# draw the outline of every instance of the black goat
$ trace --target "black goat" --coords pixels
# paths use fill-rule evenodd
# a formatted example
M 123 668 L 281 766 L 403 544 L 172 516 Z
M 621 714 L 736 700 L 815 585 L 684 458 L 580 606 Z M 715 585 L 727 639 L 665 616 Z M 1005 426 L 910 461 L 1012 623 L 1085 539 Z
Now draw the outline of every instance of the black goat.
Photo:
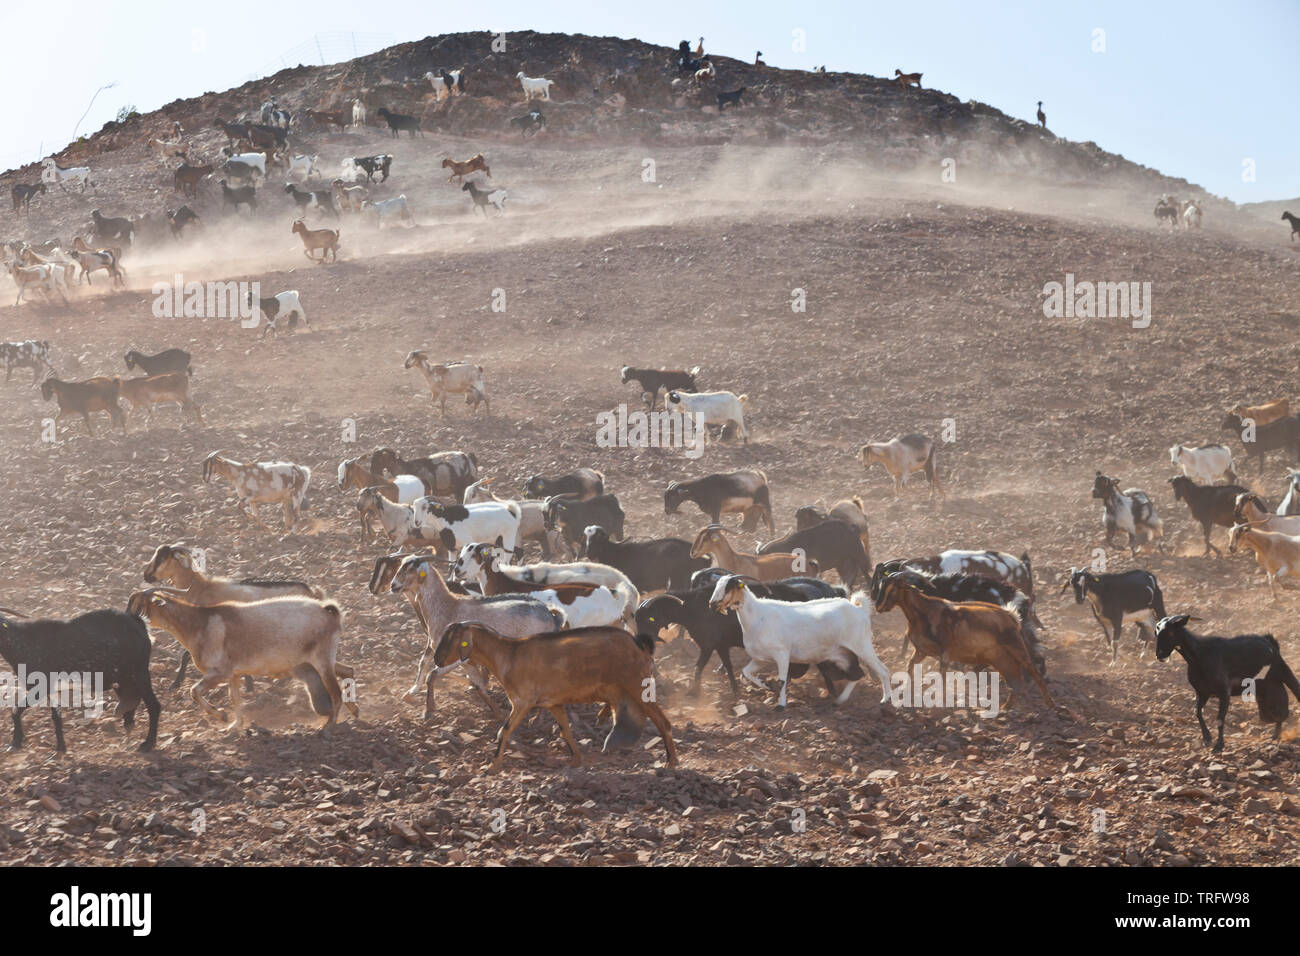
M 523 137 L 534 134 L 546 125 L 545 119 L 540 109 L 534 109 L 523 116 L 513 118 L 509 121 L 511 126 L 519 128 Z
M 1162 593 L 1155 575 L 1149 571 L 1138 569 L 1115 573 L 1095 573 L 1085 569 L 1071 568 L 1069 577 L 1062 587 L 1062 591 L 1072 587 L 1077 605 L 1087 601 L 1111 646 L 1113 665 L 1117 660 L 1119 642 L 1123 625 L 1130 622 L 1137 623 L 1140 639 L 1147 641 L 1154 637 L 1156 624 L 1167 616 Z
M 613 538 L 621 540 L 624 535 L 625 514 L 616 496 L 612 494 L 603 494 L 585 501 L 565 496 L 549 498 L 546 502 L 543 513 L 544 526 L 547 531 L 559 529 L 567 542 L 577 551 L 580 547 L 587 527 L 597 525 L 605 529 Z
M 679 538 L 668 538 L 640 541 L 632 540 L 612 541 L 608 532 L 602 527 L 596 525 L 585 528 L 579 558 L 608 565 L 626 574 L 639 591 L 674 590 L 687 588 L 694 573 L 708 567 L 708 559 L 690 557 L 691 543 Z
M 1279 740 L 1282 725 L 1289 713 L 1288 688 L 1300 701 L 1300 684 L 1282 657 L 1278 643 L 1271 634 L 1250 634 L 1228 637 L 1195 635 L 1184 626 L 1194 618 L 1184 614 L 1163 618 L 1156 626 L 1156 657 L 1163 662 L 1176 649 L 1188 663 L 1188 680 L 1197 695 L 1196 713 L 1205 746 L 1211 745 L 1211 735 L 1203 716 L 1204 705 L 1209 696 L 1218 698 L 1218 736 L 1213 748 L 1216 753 L 1223 749 L 1225 719 L 1231 696 L 1241 696 L 1249 688 L 1256 698 L 1261 722 L 1274 724 L 1273 740 Z
M 1197 484 L 1185 475 L 1169 479 L 1176 499 L 1187 503 L 1195 520 L 1201 524 L 1204 533 L 1205 547 L 1204 555 L 1208 556 L 1212 550 L 1221 555 L 1221 551 L 1210 542 L 1211 527 L 1215 525 L 1230 528 L 1237 522 L 1234 516 L 1235 504 L 1238 495 L 1249 493 L 1247 489 L 1236 484 L 1207 486 Z
M 383 117 L 389 127 L 393 137 L 399 137 L 401 131 L 407 131 L 413 139 L 417 131 L 423 139 L 424 134 L 420 126 L 419 119 L 415 116 L 393 113 L 385 108 L 381 108 L 376 111 L 378 116 Z
M 647 369 L 625 366 L 621 370 L 621 383 L 626 384 L 634 381 L 638 383 L 643 395 L 649 395 L 651 409 L 657 404 L 659 392 L 673 390 L 691 392 L 697 391 L 696 377 L 700 371 L 700 366 L 687 370 Z
M 553 478 L 549 478 L 536 474 L 527 479 L 523 493 L 526 499 L 543 499 L 558 496 L 569 496 L 585 501 L 604 493 L 604 477 L 601 472 L 588 468 L 579 468 L 570 473 Z
M 664 493 L 665 515 L 676 514 L 682 502 L 693 501 L 710 518 L 712 523 L 719 524 L 721 514 L 740 512 L 745 516 L 740 529 L 748 531 L 756 530 L 760 519 L 764 519 L 770 531 L 774 531 L 770 494 L 765 473 L 757 470 L 745 470 L 728 473 L 717 473 L 686 482 L 672 481 Z
M 332 189 L 312 190 L 303 190 L 293 183 L 286 183 L 285 192 L 290 194 L 298 207 L 299 215 L 305 217 L 309 209 L 316 207 L 339 219 Z
M 125 363 L 128 371 L 139 367 L 148 377 L 172 372 L 184 372 L 192 377 L 191 356 L 187 351 L 177 348 L 170 348 L 151 356 L 132 350 L 125 354 Z
M 29 210 L 31 199 L 37 194 L 47 193 L 45 182 L 38 182 L 30 185 L 18 183 L 13 186 L 11 192 L 13 204 L 13 210 L 17 212 L 21 211 L 25 213 Z
M 1292 229 L 1289 239 L 1293 242 L 1298 234 L 1300 236 L 1300 218 L 1289 212 L 1283 212 L 1281 216 L 1281 220 L 1288 221 Z
M 98 210 L 92 210 L 92 216 L 94 237 L 105 240 L 117 240 L 129 246 L 133 242 L 135 233 L 134 226 L 130 219 L 119 217 L 103 217 Z
M 138 705 L 143 699 L 149 718 L 148 734 L 138 749 L 143 753 L 154 749 L 161 706 L 150 684 L 149 663 L 152 646 L 145 623 L 137 616 L 116 610 L 98 610 L 67 620 L 48 619 L 14 620 L 3 615 L 16 613 L 0 608 L 0 654 L 17 673 L 21 669 L 27 676 L 27 686 L 17 687 L 13 713 L 14 736 L 11 750 L 23 747 L 22 712 L 27 708 L 32 676 L 40 675 L 46 683 L 46 702 L 50 705 L 58 752 L 66 751 L 56 681 L 82 677 L 83 694 L 91 689 L 83 683 L 96 674 L 105 689 L 115 687 L 125 729 L 130 732 Z
M 237 214 L 239 205 L 243 204 L 249 207 L 250 212 L 256 211 L 257 207 L 256 192 L 255 187 L 250 185 L 232 189 L 227 184 L 227 180 L 223 179 L 219 181 L 222 193 L 223 206 L 232 206 Z
M 174 238 L 178 239 L 182 237 L 185 229 L 190 226 L 200 224 L 200 220 L 197 214 L 187 206 L 182 206 L 178 211 L 166 210 L 166 217 L 169 228 Z
M 391 153 L 369 157 L 353 157 L 352 160 L 355 166 L 365 171 L 368 182 L 373 182 L 373 177 L 376 173 L 381 174 L 381 182 L 385 182 L 388 177 L 393 159 Z
M 814 561 L 823 569 L 835 568 L 843 584 L 850 590 L 859 576 L 870 577 L 872 572 L 870 561 L 854 528 L 839 520 L 828 520 L 809 528 L 797 531 L 767 543 L 757 550 L 760 555 L 778 552 L 793 552 L 799 548 L 809 561 Z
M 735 613 L 718 614 L 708 606 L 715 584 L 705 587 L 667 593 L 644 600 L 636 611 L 637 632 L 657 636 L 661 629 L 675 625 L 683 627 L 700 649 L 690 695 L 698 695 L 702 671 L 712 655 L 717 654 L 726 672 L 733 696 L 739 696 L 739 689 L 730 658 L 730 648 L 743 646 L 742 630 Z M 785 581 L 762 583 L 746 578 L 747 585 L 756 596 L 795 602 L 812 601 L 805 579 L 789 579 Z M 833 680 L 858 680 L 865 676 L 856 661 L 848 671 L 829 661 L 818 664 L 829 693 L 835 694 Z M 808 669 L 807 663 L 790 663 L 788 675 L 790 680 L 802 676 Z
M 798 576 L 783 579 L 776 583 L 799 590 L 805 595 L 804 600 L 810 600 L 835 597 L 848 597 L 849 593 L 845 587 L 833 585 L 819 578 Z M 707 588 L 710 592 L 716 587 L 717 581 L 724 577 L 731 576 L 735 573 L 725 568 L 708 567 L 691 574 L 690 585 L 691 589 L 700 589 Z M 755 584 L 759 583 L 756 578 L 741 575 L 747 583 Z
M 1245 441 L 1245 420 L 1240 416 L 1229 412 L 1223 421 L 1221 429 L 1233 431 L 1241 442 L 1248 460 L 1252 455 L 1258 458 L 1260 470 L 1264 470 L 1265 456 L 1268 451 L 1281 450 L 1286 457 L 1288 465 L 1300 460 L 1300 419 L 1293 415 L 1284 417 L 1263 425 L 1254 425 L 1254 441 Z
M 797 509 L 795 516 L 797 530 L 804 530 L 828 520 L 837 520 L 849 525 L 858 534 L 866 554 L 868 565 L 871 564 L 869 525 L 861 497 L 855 497 L 838 502 L 828 511 L 823 511 L 815 506 L 805 506 Z
M 727 105 L 738 106 L 746 87 L 742 87 L 736 90 L 728 92 L 722 92 L 717 94 L 717 101 L 719 112 L 724 111 Z

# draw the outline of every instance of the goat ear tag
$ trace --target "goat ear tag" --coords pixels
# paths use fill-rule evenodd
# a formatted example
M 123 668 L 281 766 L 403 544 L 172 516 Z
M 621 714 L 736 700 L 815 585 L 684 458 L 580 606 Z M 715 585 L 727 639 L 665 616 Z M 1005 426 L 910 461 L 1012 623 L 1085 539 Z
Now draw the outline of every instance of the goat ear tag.
M 421 570 L 418 576 L 420 579 L 424 579 L 427 577 L 427 573 L 425 570 Z
M 462 641 L 461 643 L 461 647 L 468 647 L 467 642 Z

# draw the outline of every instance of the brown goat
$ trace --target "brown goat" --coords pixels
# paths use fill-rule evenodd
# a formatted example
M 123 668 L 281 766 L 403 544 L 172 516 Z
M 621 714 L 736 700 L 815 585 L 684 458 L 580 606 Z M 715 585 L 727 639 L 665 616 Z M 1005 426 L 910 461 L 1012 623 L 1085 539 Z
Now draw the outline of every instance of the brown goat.
M 778 552 L 760 555 L 735 551 L 725 536 L 722 525 L 708 525 L 699 531 L 691 547 L 690 556 L 695 559 L 708 555 L 715 566 L 762 581 L 777 581 L 798 573 L 816 576 L 820 569 L 816 562 L 803 559 L 806 568 L 801 571 L 794 570 L 796 562 L 800 560 L 795 554 Z
M 80 382 L 67 382 L 51 377 L 44 380 L 41 386 L 42 396 L 47 401 L 56 396 L 60 410 L 55 422 L 69 414 L 80 414 L 86 423 L 90 436 L 95 437 L 89 416 L 91 412 L 103 411 L 109 414 L 113 424 L 125 431 L 125 416 L 118 400 L 121 395 L 121 382 L 120 378 L 96 377 Z
M 595 627 L 511 639 L 480 623 L 456 622 L 444 629 L 433 659 L 439 669 L 467 662 L 486 666 L 506 690 L 512 709 L 501 732 L 492 770 L 500 769 L 510 737 L 532 710 L 543 706 L 553 714 L 570 750 L 574 767 L 583 761 L 570 727 L 564 705 L 603 702 L 616 712 L 615 723 L 606 742 L 639 727 L 648 716 L 663 739 L 669 767 L 677 766 L 677 754 L 668 718 L 654 700 L 645 700 L 646 691 L 653 688 L 652 666 L 653 638 L 645 635 L 635 636 L 617 627 Z
M 1266 425 L 1290 415 L 1289 399 L 1280 399 L 1252 406 L 1239 403 L 1230 410 L 1230 414 L 1236 415 L 1242 418 L 1252 418 L 1257 426 Z
M 483 171 L 491 179 L 491 173 L 484 157 L 480 152 L 465 161 L 456 161 L 446 157 L 442 163 L 442 168 L 448 168 L 452 170 L 448 183 L 458 178 L 462 181 L 464 176 L 479 170 Z
M 304 245 L 304 253 L 308 258 L 321 264 L 325 263 L 327 256 L 332 256 L 333 261 L 337 261 L 337 249 L 340 238 L 340 231 L 327 229 L 312 230 L 307 228 L 303 219 L 298 219 L 294 223 L 291 231 L 300 236 Z M 321 253 L 318 260 L 312 253 L 317 250 Z
M 922 72 L 903 74 L 900 69 L 895 69 L 895 82 L 905 87 L 914 85 L 918 90 L 921 86 Z
M 199 185 L 202 179 L 213 173 L 214 167 L 210 165 L 191 165 L 186 161 L 174 171 L 174 190 L 188 197 L 197 198 Z
M 189 392 L 190 379 L 185 372 L 169 372 L 157 375 L 122 379 L 120 395 L 131 404 L 132 415 L 143 405 L 148 408 L 148 420 L 152 419 L 154 405 L 175 403 L 181 407 L 182 414 L 192 414 L 199 422 L 203 422 L 200 406 L 193 399 Z
M 1045 682 L 1034 665 L 1032 657 L 1022 635 L 1021 623 L 1013 614 L 995 605 L 981 602 L 954 602 L 924 594 L 911 584 L 891 574 L 884 579 L 875 603 L 878 612 L 885 613 L 897 607 L 901 608 L 908 622 L 907 640 L 912 641 L 915 651 L 908 667 L 909 672 L 927 657 L 936 657 L 945 676 L 949 663 L 960 662 L 976 668 L 993 667 L 1010 683 L 1022 681 L 1025 676 L 1032 678 L 1048 705 L 1055 706 Z

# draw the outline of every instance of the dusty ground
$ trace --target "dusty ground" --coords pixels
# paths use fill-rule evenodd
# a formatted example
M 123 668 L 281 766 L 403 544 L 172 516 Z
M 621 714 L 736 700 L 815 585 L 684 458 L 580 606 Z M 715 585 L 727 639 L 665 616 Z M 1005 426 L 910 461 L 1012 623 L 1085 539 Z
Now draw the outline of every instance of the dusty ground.
M 207 548 L 216 573 L 302 576 L 322 586 L 347 609 L 342 657 L 357 666 L 362 719 L 321 733 L 300 689 L 260 684 L 252 714 L 264 732 L 228 737 L 169 685 L 178 647 L 160 633 L 153 672 L 164 706 L 158 752 L 140 756 L 112 718 L 67 720 L 68 754 L 56 757 L 48 718 L 30 712 L 26 751 L 0 756 L 0 848 L 10 862 L 301 862 L 1134 864 L 1297 863 L 1296 742 L 1272 743 L 1240 702 L 1232 706 L 1226 752 L 1215 757 L 1201 747 L 1182 666 L 1141 658 L 1130 628 L 1116 668 L 1090 615 L 1057 593 L 1065 572 L 1103 544 L 1099 509 L 1088 493 L 1097 469 L 1150 491 L 1167 523 L 1167 550 L 1140 561 L 1159 575 L 1170 611 L 1196 611 L 1215 632 L 1274 631 L 1291 660 L 1300 659 L 1294 589 L 1273 605 L 1250 557 L 1201 558 L 1198 529 L 1167 490 L 1172 442 L 1218 440 L 1222 411 L 1236 400 L 1296 396 L 1297 257 L 1274 229 L 1159 232 L 1144 197 L 993 181 L 940 187 L 920 177 L 884 182 L 843 150 L 706 148 L 561 150 L 555 142 L 487 144 L 496 180 L 512 188 L 509 216 L 486 222 L 469 217 L 464 195 L 433 172 L 443 152 L 467 156 L 485 144 L 348 138 L 321 143 L 333 156 L 391 147 L 399 159 L 383 195 L 408 194 L 421 225 L 379 233 L 346 219 L 341 262 L 309 266 L 289 230 L 290 209 L 271 195 L 256 223 L 226 221 L 207 204 L 207 238 L 131 254 L 129 291 L 82 293 L 71 304 L 0 307 L 4 339 L 49 338 L 63 375 L 120 374 L 126 349 L 189 348 L 207 426 L 179 428 L 174 408 L 120 436 L 65 422 L 54 444 L 40 442 L 41 419 L 54 413 L 20 370 L 0 403 L 5 518 L 0 553 L 3 604 L 36 615 L 123 606 L 155 545 L 181 540 Z M 463 683 L 445 682 L 432 723 L 402 700 L 423 638 L 406 606 L 365 590 L 375 546 L 360 546 L 348 496 L 333 481 L 339 459 L 387 444 L 412 455 L 445 448 L 473 451 L 499 488 L 518 489 L 528 474 L 599 467 L 638 537 L 693 534 L 700 514 L 663 515 L 662 492 L 669 480 L 748 465 L 767 471 L 782 532 L 800 505 L 862 495 L 878 560 L 964 546 L 1032 553 L 1057 714 L 1029 696 L 992 721 L 965 711 L 891 710 L 872 679 L 836 711 L 811 679 L 795 682 L 787 711 L 751 687 L 735 702 L 711 669 L 699 700 L 685 698 L 695 651 L 685 638 L 659 651 L 660 690 L 682 755 L 679 769 L 664 769 L 662 746 L 605 756 L 586 712 L 585 768 L 573 770 L 549 716 L 521 730 L 501 774 L 485 774 L 495 728 Z M 673 451 L 597 448 L 595 414 L 637 397 L 617 379 L 621 364 L 703 365 L 702 385 L 749 393 L 754 441 L 713 447 L 696 463 Z M 264 293 L 300 289 L 313 329 L 267 341 L 229 321 L 153 318 L 150 285 L 179 271 L 188 279 L 260 279 Z M 286 458 L 312 467 L 315 533 L 275 537 L 239 516 L 225 486 L 201 483 L 200 461 L 218 448 L 239 459 Z M 883 471 L 864 472 L 853 456 L 860 442 L 916 429 L 933 435 L 954 418 L 957 439 L 939 452 L 948 498 L 931 503 L 918 486 L 897 500 Z M 1081 279 L 1151 281 L 1155 316 L 1145 331 L 1116 320 L 1045 320 L 1039 292 L 1070 271 Z M 454 405 L 445 421 L 401 358 L 415 347 L 484 365 L 493 401 L 491 418 Z M 100 197 L 40 197 L 28 235 L 66 231 L 107 200 Z M 121 193 L 165 200 L 164 175 L 145 161 L 118 159 Z M 876 645 L 890 668 L 902 668 L 900 615 L 876 616 Z M 1276 456 L 1264 474 L 1245 468 L 1247 481 L 1276 499 L 1284 471 Z M 641 181 L 643 156 L 657 158 L 657 183 Z M 790 311 L 794 288 L 807 290 L 807 313 Z M 1112 569 L 1133 565 L 1125 549 L 1110 550 Z M 342 441 L 344 418 L 356 421 L 356 444 Z M 506 312 L 491 311 L 494 289 L 505 290 Z

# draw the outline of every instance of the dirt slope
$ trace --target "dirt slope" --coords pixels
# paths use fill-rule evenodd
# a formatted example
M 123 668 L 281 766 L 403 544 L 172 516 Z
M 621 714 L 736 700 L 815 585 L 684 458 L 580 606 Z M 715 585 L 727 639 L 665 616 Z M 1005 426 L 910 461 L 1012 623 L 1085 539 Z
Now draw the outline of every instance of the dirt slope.
M 52 616 L 123 605 L 155 545 L 182 540 L 206 547 L 218 573 L 306 576 L 345 606 L 343 658 L 357 666 L 362 719 L 320 734 L 301 690 L 260 683 L 251 713 L 265 732 L 234 739 L 198 716 L 186 693 L 165 691 L 159 752 L 141 757 L 110 718 L 67 720 L 70 754 L 55 758 L 47 716 L 27 714 L 28 749 L 0 758 L 0 847 L 16 862 L 375 862 L 1296 863 L 1296 744 L 1274 744 L 1237 701 L 1222 756 L 1201 749 L 1182 666 L 1139 658 L 1131 627 L 1115 668 L 1090 616 L 1057 593 L 1063 574 L 1103 544 L 1098 506 L 1087 494 L 1098 469 L 1151 492 L 1167 524 L 1167 549 L 1138 562 L 1159 574 L 1170 610 L 1195 610 L 1215 632 L 1274 631 L 1292 662 L 1300 656 L 1294 588 L 1274 605 L 1248 556 L 1200 557 L 1199 531 L 1168 491 L 1170 444 L 1218 439 L 1222 410 L 1236 400 L 1296 396 L 1297 264 L 1282 235 L 1208 217 L 1204 233 L 1161 233 L 1134 195 L 1118 188 L 973 176 L 942 188 L 930 177 L 884 174 L 851 144 L 667 145 L 657 152 L 657 182 L 642 182 L 640 147 L 572 143 L 554 131 L 533 143 L 483 136 L 392 142 L 370 131 L 311 140 L 329 159 L 392 148 L 395 176 L 377 195 L 408 194 L 420 226 L 380 232 L 348 218 L 338 265 L 309 266 L 288 230 L 293 212 L 272 193 L 255 219 L 224 218 L 208 198 L 204 237 L 133 252 L 128 291 L 82 293 L 69 305 L 0 306 L 3 338 L 49 338 L 64 375 L 120 374 L 125 349 L 190 348 L 208 425 L 180 429 L 173 409 L 122 437 L 65 422 L 54 445 L 40 441 L 40 420 L 53 413 L 20 370 L 0 401 L 3 605 Z M 699 699 L 685 696 L 696 652 L 684 638 L 659 651 L 660 692 L 682 751 L 680 769 L 662 768 L 662 747 L 602 756 L 589 709 L 581 709 L 586 768 L 572 771 L 549 716 L 524 727 L 500 775 L 484 774 L 495 727 L 464 685 L 445 682 L 432 724 L 402 700 L 421 644 L 409 610 L 364 588 L 377 547 L 359 544 L 351 497 L 333 486 L 338 460 L 389 443 L 408 453 L 465 448 L 508 490 L 534 473 L 596 466 L 622 501 L 634 536 L 692 535 L 701 515 L 664 516 L 661 491 L 671 479 L 750 465 L 767 471 L 782 531 L 799 505 L 863 496 L 877 560 L 963 546 L 1032 553 L 1057 714 L 1031 694 L 991 721 L 965 711 L 891 709 L 870 679 L 838 710 L 809 679 L 794 683 L 786 712 L 753 687 L 733 702 L 722 676 L 707 670 Z M 616 371 L 627 364 L 703 365 L 702 385 L 748 392 L 755 440 L 714 446 L 694 464 L 675 451 L 597 448 L 595 414 L 636 398 Z M 264 292 L 299 289 L 313 329 L 270 341 L 227 320 L 155 319 L 151 286 L 181 271 L 187 280 L 259 279 Z M 312 467 L 314 533 L 272 537 L 241 518 L 224 486 L 202 484 L 199 462 L 218 447 L 239 458 L 286 458 Z M 101 195 L 41 197 L 29 235 L 70 229 L 111 196 L 133 211 L 171 200 L 167 174 L 127 147 L 107 155 Z M 957 438 L 939 451 L 948 498 L 932 502 L 916 487 L 897 500 L 883 472 L 864 473 L 854 456 L 861 442 L 915 429 L 933 434 L 951 417 Z M 1041 291 L 1065 277 L 1152 282 L 1153 323 L 1143 330 L 1118 320 L 1044 319 Z M 494 405 L 489 418 L 456 405 L 444 421 L 401 358 L 412 347 L 485 365 Z M 483 149 L 512 196 L 505 218 L 473 219 L 457 186 L 440 181 L 437 162 Z M 900 616 L 876 616 L 876 646 L 891 669 L 902 669 Z M 160 692 L 169 683 L 177 645 L 160 634 L 153 673 Z M 1271 499 L 1282 491 L 1276 456 L 1265 471 L 1238 469 Z M 794 288 L 807 290 L 807 313 L 790 311 Z M 343 419 L 356 421 L 357 443 L 343 442 Z M 505 290 L 506 312 L 491 311 L 495 289 Z M 1135 564 L 1115 547 L 1111 568 Z

